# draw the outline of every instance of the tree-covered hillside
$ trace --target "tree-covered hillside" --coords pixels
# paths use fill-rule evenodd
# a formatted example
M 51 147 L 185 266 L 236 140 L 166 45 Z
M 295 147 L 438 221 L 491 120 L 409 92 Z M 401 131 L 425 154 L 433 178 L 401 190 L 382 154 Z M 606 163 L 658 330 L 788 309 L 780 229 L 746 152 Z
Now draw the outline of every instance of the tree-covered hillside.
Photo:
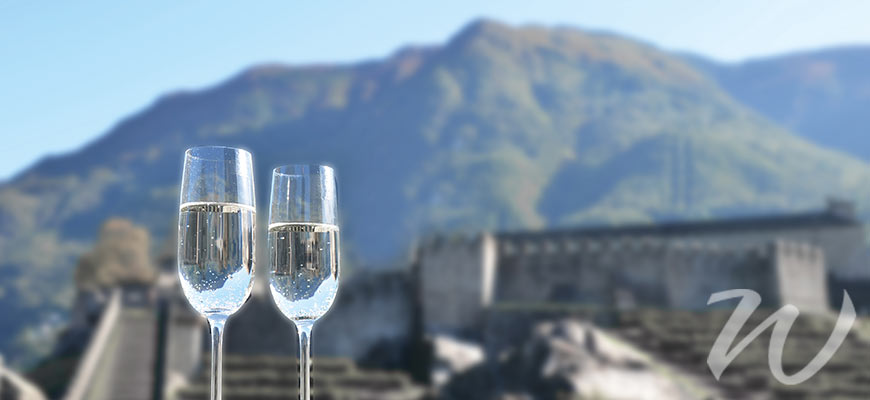
M 242 146 L 254 151 L 260 210 L 266 210 L 270 168 L 281 163 L 328 162 L 338 169 L 344 248 L 362 265 L 377 265 L 397 260 L 416 236 L 434 230 L 535 228 L 566 224 L 613 223 L 683 217 L 697 217 L 818 207 L 829 194 L 860 199 L 870 187 L 870 167 L 862 161 L 819 147 L 787 131 L 734 100 L 712 80 L 678 56 L 618 36 L 561 28 L 513 27 L 490 21 L 477 21 L 441 46 L 405 49 L 385 59 L 360 64 L 295 67 L 275 65 L 254 67 L 210 89 L 165 96 L 143 111 L 124 120 L 97 141 L 76 152 L 44 160 L 0 187 L 0 305 L 5 310 L 0 349 L 14 349 L 14 337 L 55 309 L 62 311 L 70 299 L 73 268 L 79 255 L 89 247 L 103 220 L 117 215 L 146 226 L 159 244 L 174 228 L 182 151 L 191 145 L 218 144 Z
M 839 150 L 870 161 L 870 116 L 867 112 L 870 106 L 870 46 L 847 47 L 817 50 L 764 58 L 734 65 L 717 63 L 699 58 L 690 58 L 697 66 L 706 71 L 730 94 L 741 102 L 796 133 L 819 145 Z

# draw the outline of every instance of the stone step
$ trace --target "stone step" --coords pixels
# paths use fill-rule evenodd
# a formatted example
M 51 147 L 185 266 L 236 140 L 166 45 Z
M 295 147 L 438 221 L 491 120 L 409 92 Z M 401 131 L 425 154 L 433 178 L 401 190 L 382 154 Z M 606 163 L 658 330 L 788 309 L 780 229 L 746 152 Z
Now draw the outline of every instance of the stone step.
M 415 385 L 404 373 L 360 370 L 349 359 L 319 358 L 314 360 L 312 391 L 315 399 L 341 399 L 354 400 L 385 399 L 408 400 L 421 398 L 425 390 Z M 223 375 L 223 394 L 225 399 L 249 399 L 253 400 L 296 399 L 298 385 L 296 359 L 288 357 L 230 355 L 225 359 Z M 203 368 L 190 384 L 178 392 L 178 398 L 182 400 L 208 399 L 210 381 L 207 368 Z M 207 366 L 210 360 L 205 360 L 203 365 Z

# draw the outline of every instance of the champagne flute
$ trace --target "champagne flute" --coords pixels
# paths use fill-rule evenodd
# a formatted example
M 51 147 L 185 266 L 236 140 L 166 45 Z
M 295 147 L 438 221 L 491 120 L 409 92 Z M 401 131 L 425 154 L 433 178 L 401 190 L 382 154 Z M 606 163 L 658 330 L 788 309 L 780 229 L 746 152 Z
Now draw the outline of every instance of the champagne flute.
M 331 167 L 318 165 L 289 165 L 276 168 L 273 173 L 268 237 L 271 257 L 270 286 L 272 297 L 279 310 L 296 326 L 299 342 L 299 400 L 310 400 L 310 338 L 314 323 L 328 311 L 335 298 L 339 282 L 339 229 L 337 225 L 337 204 L 334 172 Z
M 252 158 L 249 152 L 235 148 L 206 146 L 186 150 L 181 186 L 179 226 L 178 269 L 182 289 L 191 306 L 208 320 L 211 332 L 211 400 L 221 399 L 221 376 L 222 336 L 226 320 L 246 302 L 252 292 L 255 261 L 255 206 Z

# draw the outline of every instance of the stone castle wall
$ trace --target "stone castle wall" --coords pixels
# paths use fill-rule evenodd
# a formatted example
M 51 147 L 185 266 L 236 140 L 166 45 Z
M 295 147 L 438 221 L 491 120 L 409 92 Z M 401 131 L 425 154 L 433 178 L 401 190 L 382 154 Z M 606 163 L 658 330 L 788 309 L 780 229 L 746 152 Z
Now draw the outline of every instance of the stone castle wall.
M 544 237 L 539 240 L 529 239 L 499 243 L 496 286 L 497 302 L 565 302 L 612 306 L 667 307 L 690 309 L 700 309 L 705 307 L 710 294 L 718 291 L 739 288 L 754 289 L 774 304 L 779 304 L 775 257 L 769 245 L 726 247 L 698 241 L 669 241 L 651 238 L 581 239 L 554 240 Z M 792 270 L 802 268 L 800 255 L 796 255 L 786 261 Z M 825 280 L 809 279 L 805 285 Z
M 611 307 L 648 307 L 705 310 L 710 294 L 731 289 L 752 289 L 762 296 L 762 306 L 777 307 L 788 302 L 808 311 L 822 311 L 828 308 L 824 251 L 818 247 L 781 240 L 748 244 L 728 242 L 724 245 L 705 240 L 664 239 L 652 237 L 620 237 L 597 239 L 558 236 L 544 233 L 539 235 L 508 236 L 503 238 L 484 236 L 473 240 L 433 241 L 421 248 L 419 255 L 421 294 L 425 329 L 429 332 L 470 329 L 479 324 L 481 312 L 493 303 L 569 303 Z M 492 297 L 482 295 L 491 291 Z
M 775 260 L 770 244 L 764 244 L 734 248 L 725 247 L 703 242 L 676 242 L 669 247 L 667 262 L 667 289 L 669 296 L 669 306 L 678 309 L 706 309 L 710 295 L 717 292 L 733 289 L 752 289 L 762 296 L 762 306 L 775 307 L 782 303 L 777 288 L 778 275 L 775 266 Z M 826 305 L 828 298 L 822 297 L 817 300 Z

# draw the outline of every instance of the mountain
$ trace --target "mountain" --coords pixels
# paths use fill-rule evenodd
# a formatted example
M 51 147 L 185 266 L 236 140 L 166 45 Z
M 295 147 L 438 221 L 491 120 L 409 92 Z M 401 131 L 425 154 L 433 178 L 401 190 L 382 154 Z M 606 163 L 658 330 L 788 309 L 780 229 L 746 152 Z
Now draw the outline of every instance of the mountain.
M 326 161 L 338 170 L 344 251 L 360 264 L 375 265 L 395 262 L 416 237 L 429 231 L 534 228 L 566 224 L 635 222 L 685 217 L 701 217 L 818 207 L 827 195 L 861 198 L 870 187 L 870 167 L 862 161 L 812 144 L 736 101 L 713 80 L 680 57 L 622 37 L 563 28 L 513 27 L 490 21 L 476 21 L 441 46 L 406 48 L 385 59 L 350 65 L 257 66 L 209 89 L 164 96 L 145 110 L 120 122 L 100 139 L 71 154 L 45 159 L 0 187 L 0 303 L 5 315 L 0 348 L 12 351 L 37 340 L 21 332 L 53 312 L 62 313 L 69 302 L 72 270 L 77 258 L 91 245 L 101 223 L 109 217 L 124 217 L 146 227 L 160 244 L 173 233 L 182 153 L 189 146 L 205 144 L 236 145 L 254 151 L 260 211 L 267 206 L 271 167 L 283 163 Z
M 736 99 L 763 114 L 770 119 L 815 143 L 851 154 L 870 161 L 870 116 L 867 112 L 870 106 L 870 46 L 852 46 L 811 51 L 753 60 L 738 64 L 722 64 L 696 57 L 691 58 L 695 64 L 707 72 Z

